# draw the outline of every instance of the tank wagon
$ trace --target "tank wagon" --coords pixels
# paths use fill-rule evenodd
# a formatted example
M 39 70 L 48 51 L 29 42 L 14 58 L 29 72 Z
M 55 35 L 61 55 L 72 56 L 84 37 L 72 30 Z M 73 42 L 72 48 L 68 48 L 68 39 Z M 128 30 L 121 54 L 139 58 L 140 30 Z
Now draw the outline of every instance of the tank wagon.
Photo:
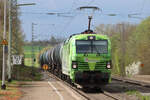
M 88 32 L 87 31 L 80 34 L 76 34 L 71 36 L 61 44 L 58 45 L 51 49 L 49 49 L 44 52 L 40 55 L 40 61 L 41 67 L 43 64 L 47 64 L 49 67 L 49 71 L 53 73 L 58 76 L 64 80 L 67 80 L 72 83 L 76 83 L 86 88 L 92 87 L 100 87 L 107 84 L 111 81 L 111 66 L 112 68 L 111 59 L 111 45 L 110 41 L 108 37 L 104 35 L 96 34 L 93 32 L 92 31 Z

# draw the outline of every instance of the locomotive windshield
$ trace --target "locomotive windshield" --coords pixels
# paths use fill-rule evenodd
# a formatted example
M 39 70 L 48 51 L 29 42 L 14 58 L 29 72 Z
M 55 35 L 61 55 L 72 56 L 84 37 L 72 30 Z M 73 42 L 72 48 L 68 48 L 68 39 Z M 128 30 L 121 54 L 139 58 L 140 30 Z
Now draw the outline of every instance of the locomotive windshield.
M 91 45 L 91 41 L 85 41 L 87 40 L 83 41 L 85 40 L 77 40 L 76 43 L 76 49 L 77 53 L 91 53 L 92 48 Z
M 79 53 L 95 53 L 104 54 L 108 53 L 108 41 L 106 40 L 91 40 L 93 41 L 89 40 L 76 40 L 76 52 Z

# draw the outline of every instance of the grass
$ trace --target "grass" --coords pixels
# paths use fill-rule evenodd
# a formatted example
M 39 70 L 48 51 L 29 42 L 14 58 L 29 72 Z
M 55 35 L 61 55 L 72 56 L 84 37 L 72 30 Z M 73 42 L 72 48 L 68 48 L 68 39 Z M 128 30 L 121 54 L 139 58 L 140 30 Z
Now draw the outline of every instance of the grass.
M 24 64 L 27 66 L 32 66 L 32 58 L 25 58 L 24 60 Z M 34 61 L 34 65 L 33 63 L 34 67 L 39 67 L 39 64 L 37 59 L 35 63 Z
M 14 80 L 20 80 L 18 81 L 13 81 L 10 83 L 9 83 L 6 81 L 5 80 L 6 84 L 5 82 L 6 86 L 6 90 L 1 90 L 0 88 L 0 100 L 19 100 L 22 95 L 22 94 L 19 89 L 20 85 L 21 85 L 19 81 L 37 81 L 41 80 L 42 74 L 41 74 L 39 69 L 34 67 L 33 66 L 33 70 L 32 72 L 31 67 L 24 66 L 18 65 L 19 66 L 15 66 L 13 67 L 12 78 Z M 33 73 L 33 74 L 30 73 L 34 72 Z M 1 84 L 1 79 L 0 82 Z
M 39 55 L 41 51 L 44 47 L 45 46 L 34 46 L 33 50 L 34 49 L 33 54 L 32 52 L 32 46 L 26 46 L 22 47 L 24 48 L 24 58 L 25 56 L 24 61 L 25 66 L 32 66 L 32 60 L 33 62 L 32 54 L 36 60 L 36 62 L 34 62 L 33 66 L 35 67 L 39 67 L 38 58 Z
M 17 81 L 13 81 L 10 83 L 6 82 L 6 87 L 7 85 L 6 90 L 0 90 L 0 100 L 20 100 L 18 99 L 22 96 L 21 92 L 20 92 L 18 87 L 19 85 Z M 1 82 L 1 81 L 0 80 L 0 82 Z
M 134 90 L 130 90 L 126 92 L 128 96 L 129 95 L 136 95 L 136 98 L 137 96 L 139 100 L 150 100 L 150 96 L 144 96 L 138 91 Z
M 40 74 L 40 69 L 39 69 L 35 67 L 33 67 L 33 70 L 31 67 L 23 66 L 14 66 L 13 68 L 13 72 L 11 72 L 16 74 L 12 74 L 13 79 L 17 80 L 26 81 L 40 81 L 42 76 L 41 72 Z

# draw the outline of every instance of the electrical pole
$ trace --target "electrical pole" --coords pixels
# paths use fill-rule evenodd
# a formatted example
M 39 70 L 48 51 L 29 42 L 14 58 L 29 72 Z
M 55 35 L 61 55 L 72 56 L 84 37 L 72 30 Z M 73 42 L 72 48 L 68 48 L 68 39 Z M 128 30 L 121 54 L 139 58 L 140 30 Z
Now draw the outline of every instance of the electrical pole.
M 126 51 L 124 50 L 126 50 L 125 37 L 125 25 L 123 23 L 119 25 L 121 25 L 121 53 L 122 51 L 121 58 L 121 76 L 124 77 L 126 76 L 125 69 L 125 55 Z
M 5 53 L 6 49 L 6 45 L 3 44 L 3 63 L 2 67 L 3 65 L 2 72 L 2 82 L 1 89 L 5 90 L 6 89 L 5 80 L 5 75 L 6 63 L 5 59 L 7 58 L 5 58 L 6 54 L 5 56 L 6 51 Z M 6 40 L 6 26 L 7 12 L 7 0 L 4 0 L 4 26 L 3 39 Z
M 15 29 L 16 35 L 19 33 L 19 29 L 18 16 L 18 10 L 17 3 L 18 5 L 17 0 L 13 0 L 14 10 L 13 8 L 15 19 L 14 17 L 15 21 L 15 27 L 16 25 Z M 18 49 L 19 48 L 16 48 L 16 52 L 14 53 L 18 55 L 19 54 Z M 16 37 L 15 42 L 16 41 L 15 43 L 16 47 L 17 47 L 18 44 L 17 43 L 18 41 Z M 17 37 L 19 36 L 15 36 Z M 18 71 L 18 73 L 19 73 L 19 72 Z
M 32 24 L 32 75 L 34 76 L 33 70 L 34 64 L 34 58 L 35 60 L 34 55 L 34 25 L 37 25 L 33 23 Z
M 8 82 L 11 82 L 11 67 L 12 69 L 11 64 L 11 45 L 12 41 L 11 43 L 12 39 L 12 12 L 11 14 L 12 9 L 11 11 L 12 5 L 12 0 L 9 0 L 9 39 L 8 43 L 9 41 L 8 46 Z

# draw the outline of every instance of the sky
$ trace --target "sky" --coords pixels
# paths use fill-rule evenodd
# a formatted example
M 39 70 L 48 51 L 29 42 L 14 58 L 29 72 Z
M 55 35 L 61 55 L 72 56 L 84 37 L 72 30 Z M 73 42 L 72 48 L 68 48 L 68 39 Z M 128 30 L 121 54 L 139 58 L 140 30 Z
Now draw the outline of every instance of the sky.
M 82 32 L 87 29 L 88 20 L 88 16 L 91 14 L 91 10 L 86 10 L 82 11 L 76 9 L 83 6 L 95 6 L 101 9 L 93 14 L 92 27 L 91 25 L 92 29 L 100 24 L 115 24 L 121 22 L 129 22 L 134 24 L 138 24 L 145 18 L 149 16 L 150 16 L 150 0 L 18 0 L 18 4 L 27 3 L 36 3 L 36 5 L 28 6 L 21 6 L 19 11 L 21 12 L 20 18 L 22 27 L 23 35 L 24 33 L 26 37 L 25 40 L 31 41 L 32 27 L 32 23 L 35 23 L 34 28 L 34 32 L 35 40 L 49 40 L 51 36 L 60 37 L 58 38 L 64 37 L 68 37 L 69 35 Z M 66 14 L 58 15 L 49 15 L 46 13 L 64 13 Z M 129 18 L 127 14 L 138 14 L 136 15 L 132 15 L 133 18 Z M 109 14 L 116 14 L 116 16 L 109 16 Z

